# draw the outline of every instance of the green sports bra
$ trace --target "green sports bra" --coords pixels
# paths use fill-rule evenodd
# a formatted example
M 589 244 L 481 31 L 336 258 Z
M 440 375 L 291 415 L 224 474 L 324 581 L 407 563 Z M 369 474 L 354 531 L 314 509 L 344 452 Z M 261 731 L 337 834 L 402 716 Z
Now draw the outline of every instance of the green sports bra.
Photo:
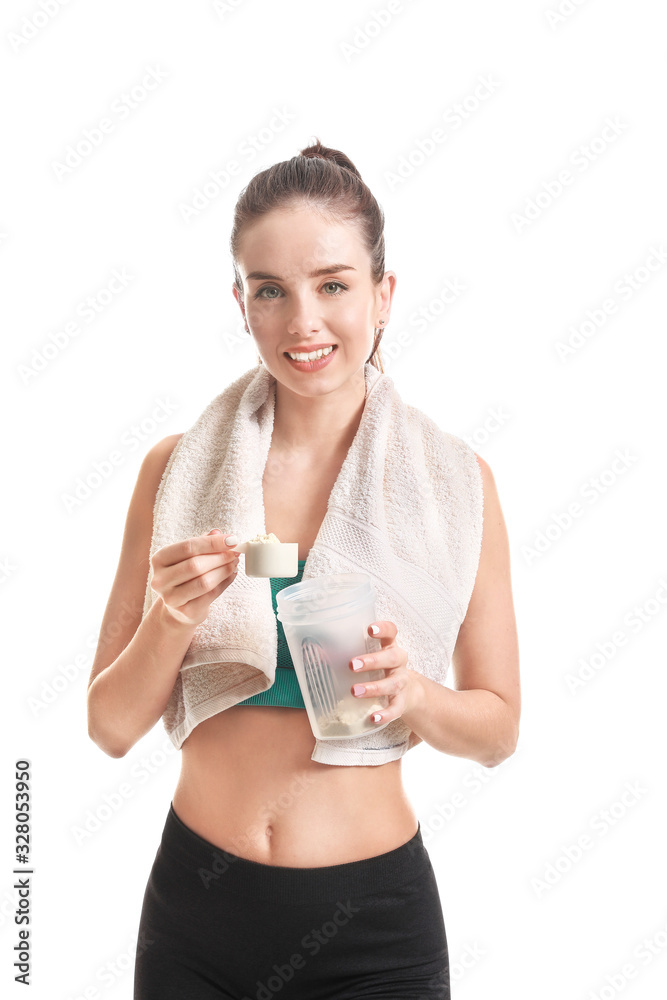
M 276 618 L 278 635 L 277 650 L 277 661 L 275 681 L 270 688 L 238 703 L 240 705 L 255 705 L 293 707 L 305 709 L 305 706 L 284 632 L 282 623 Z M 281 589 L 301 581 L 306 560 L 298 560 L 299 571 L 295 577 L 270 579 L 274 613 L 277 613 L 276 595 Z

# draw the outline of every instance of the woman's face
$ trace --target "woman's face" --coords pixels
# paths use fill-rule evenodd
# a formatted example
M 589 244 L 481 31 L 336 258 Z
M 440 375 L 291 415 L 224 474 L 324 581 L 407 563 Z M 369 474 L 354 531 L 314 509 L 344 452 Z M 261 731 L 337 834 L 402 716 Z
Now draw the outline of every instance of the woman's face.
M 238 264 L 244 291 L 243 298 L 233 289 L 264 365 L 276 379 L 297 391 L 324 386 L 330 389 L 349 378 L 363 367 L 373 348 L 374 330 L 382 317 L 386 329 L 395 281 L 394 272 L 386 272 L 382 284 L 376 287 L 371 280 L 369 256 L 359 237 L 357 226 L 327 221 L 321 213 L 311 207 L 300 204 L 292 208 L 272 210 L 243 232 Z M 328 364 L 317 370 L 306 370 L 293 364 L 285 352 L 309 353 L 322 345 L 335 347 Z

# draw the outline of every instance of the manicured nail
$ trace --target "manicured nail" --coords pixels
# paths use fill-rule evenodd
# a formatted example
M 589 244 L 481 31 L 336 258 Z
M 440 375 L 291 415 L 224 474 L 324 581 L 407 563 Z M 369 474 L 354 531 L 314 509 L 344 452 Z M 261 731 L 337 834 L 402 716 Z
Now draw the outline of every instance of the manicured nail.
M 382 721 L 382 717 L 380 714 L 376 713 L 372 715 L 372 720 L 375 724 Z
M 352 659 L 352 664 L 353 670 L 360 670 L 365 666 L 362 660 L 358 658 Z
M 227 546 L 232 547 L 238 544 L 238 538 L 234 534 L 226 536 L 225 542 Z
M 379 627 L 375 625 L 371 625 L 370 628 L 372 634 L 374 635 L 378 635 L 380 630 L 380 628 Z

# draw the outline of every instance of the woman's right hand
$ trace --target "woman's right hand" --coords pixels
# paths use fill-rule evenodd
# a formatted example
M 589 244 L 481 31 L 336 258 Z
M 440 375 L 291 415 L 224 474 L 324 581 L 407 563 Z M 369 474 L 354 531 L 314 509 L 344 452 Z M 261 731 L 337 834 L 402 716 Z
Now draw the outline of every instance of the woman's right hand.
M 151 587 L 160 596 L 167 612 L 179 623 L 197 626 L 206 619 L 211 603 L 226 590 L 236 577 L 239 555 L 225 544 L 225 538 L 232 537 L 230 533 L 224 534 L 217 528 L 204 535 L 192 537 L 180 542 L 165 546 L 156 551 L 151 559 L 152 574 Z

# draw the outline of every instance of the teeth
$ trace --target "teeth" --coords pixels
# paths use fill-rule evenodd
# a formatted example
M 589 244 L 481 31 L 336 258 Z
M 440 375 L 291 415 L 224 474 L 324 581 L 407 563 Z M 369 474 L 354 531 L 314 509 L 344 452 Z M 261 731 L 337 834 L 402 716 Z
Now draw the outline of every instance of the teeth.
M 293 353 L 287 352 L 292 360 L 305 361 L 310 361 L 327 355 L 332 352 L 334 346 L 332 346 L 306 354 L 307 353 Z

